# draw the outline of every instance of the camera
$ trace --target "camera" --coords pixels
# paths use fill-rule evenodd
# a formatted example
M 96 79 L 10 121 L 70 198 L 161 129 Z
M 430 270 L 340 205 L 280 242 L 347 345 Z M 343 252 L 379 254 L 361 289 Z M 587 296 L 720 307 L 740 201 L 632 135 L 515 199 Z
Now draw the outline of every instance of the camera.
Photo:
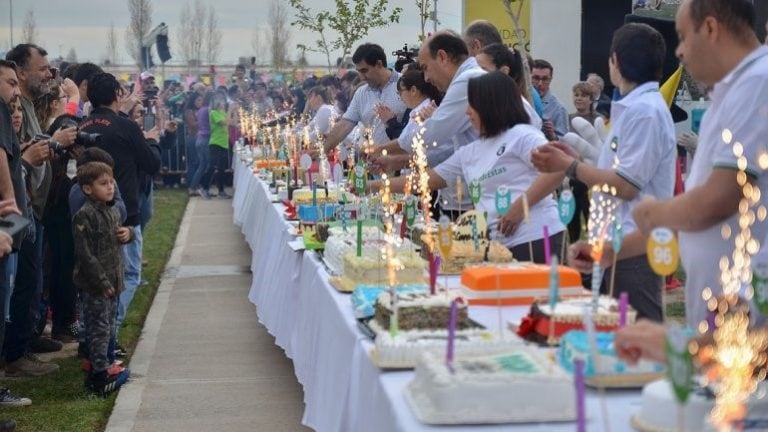
M 75 144 L 81 145 L 85 147 L 93 146 L 97 143 L 97 139 L 101 136 L 101 134 L 95 133 L 89 133 L 81 131 L 78 129 L 76 135 Z M 71 120 L 67 120 L 62 123 L 62 128 L 68 128 L 73 127 L 78 128 L 78 125 L 75 121 Z
M 409 48 L 407 43 L 405 44 L 402 49 L 395 51 L 391 54 L 397 58 L 394 67 L 397 72 L 402 72 L 403 68 L 408 64 L 415 63 L 415 59 L 418 55 L 418 48 L 416 47 Z
M 51 136 L 43 134 L 36 134 L 33 141 L 36 143 L 40 141 L 48 140 L 48 145 L 50 150 L 54 152 L 57 155 L 62 155 L 67 149 L 60 143 L 51 139 Z

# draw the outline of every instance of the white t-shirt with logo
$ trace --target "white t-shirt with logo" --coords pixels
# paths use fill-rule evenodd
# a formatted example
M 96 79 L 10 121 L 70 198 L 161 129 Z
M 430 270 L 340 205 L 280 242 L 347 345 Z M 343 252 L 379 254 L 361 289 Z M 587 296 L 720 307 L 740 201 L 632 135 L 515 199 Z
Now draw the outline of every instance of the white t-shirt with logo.
M 628 234 L 638 229 L 631 214 L 635 206 L 646 195 L 661 199 L 667 199 L 673 197 L 675 180 L 677 150 L 674 125 L 669 109 L 659 91 L 658 82 L 648 82 L 637 87 L 624 97 L 612 104 L 611 119 L 611 129 L 602 148 L 597 167 L 601 169 L 610 169 L 638 189 L 639 193 L 632 201 L 618 200 L 617 214 L 623 224 L 623 233 Z
M 498 220 L 495 197 L 498 186 L 507 186 L 511 192 L 510 204 L 519 198 L 540 175 L 531 162 L 531 154 L 534 149 L 548 142 L 542 132 L 528 124 L 520 124 L 495 137 L 479 139 L 456 150 L 454 154 L 435 168 L 436 173 L 446 181 L 448 185 L 455 185 L 457 177 L 463 177 L 465 185 L 478 180 L 481 185 L 481 197 L 475 209 L 487 213 L 492 238 L 498 238 L 497 230 Z M 530 207 L 528 223 L 522 222 L 511 236 L 499 239 L 508 248 L 543 238 L 543 226 L 548 226 L 549 234 L 553 235 L 563 231 L 564 227 L 559 219 L 556 200 L 550 195 Z
M 707 181 L 714 168 L 729 168 L 737 172 L 737 161 L 733 146 L 736 142 L 741 143 L 747 162 L 746 172 L 754 179 L 754 184 L 761 190 L 761 199 L 758 205 L 768 205 L 768 175 L 758 166 L 758 158 L 768 151 L 768 47 L 761 46 L 748 55 L 737 67 L 713 87 L 710 106 L 702 119 L 698 146 L 686 184 L 686 191 L 701 186 Z M 686 317 L 689 325 L 695 326 L 707 316 L 706 305 L 701 296 L 702 289 L 709 287 L 716 296 L 721 293 L 719 260 L 725 255 L 732 261 L 735 235 L 739 233 L 738 214 L 734 214 L 725 221 L 715 224 L 707 229 L 694 232 L 679 232 L 679 239 L 681 260 L 687 274 L 685 291 L 686 297 Z M 764 240 L 768 231 L 768 222 L 757 220 L 751 228 L 753 239 Z M 727 240 L 723 239 L 722 228 L 725 223 L 731 228 L 732 236 Z M 726 129 L 731 133 L 731 143 L 726 143 L 723 136 Z

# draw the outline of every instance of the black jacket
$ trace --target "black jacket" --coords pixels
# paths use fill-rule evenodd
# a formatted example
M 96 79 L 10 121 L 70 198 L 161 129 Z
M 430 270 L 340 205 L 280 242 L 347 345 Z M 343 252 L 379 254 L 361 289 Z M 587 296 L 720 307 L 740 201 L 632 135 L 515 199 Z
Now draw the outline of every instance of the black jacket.
M 152 175 L 158 172 L 160 167 L 160 148 L 154 140 L 146 141 L 142 131 L 137 123 L 104 107 L 94 109 L 91 114 L 81 125 L 80 129 L 85 132 L 101 134 L 96 145 L 110 154 L 114 160 L 115 166 L 114 170 L 115 178 L 126 205 L 127 215 L 125 226 L 135 226 L 140 224 L 139 197 L 142 173 Z

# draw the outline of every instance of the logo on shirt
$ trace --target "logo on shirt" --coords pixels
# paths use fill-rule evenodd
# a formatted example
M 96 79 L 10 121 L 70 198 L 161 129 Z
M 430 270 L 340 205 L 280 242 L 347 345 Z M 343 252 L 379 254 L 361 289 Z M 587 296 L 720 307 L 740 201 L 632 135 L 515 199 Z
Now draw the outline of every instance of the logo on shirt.
M 497 156 L 502 156 L 504 153 L 506 149 L 506 146 L 504 145 L 502 145 L 497 152 Z
M 610 145 L 610 149 L 615 152 L 617 151 L 618 145 L 618 137 L 616 136 L 614 136 L 611 141 L 609 145 Z

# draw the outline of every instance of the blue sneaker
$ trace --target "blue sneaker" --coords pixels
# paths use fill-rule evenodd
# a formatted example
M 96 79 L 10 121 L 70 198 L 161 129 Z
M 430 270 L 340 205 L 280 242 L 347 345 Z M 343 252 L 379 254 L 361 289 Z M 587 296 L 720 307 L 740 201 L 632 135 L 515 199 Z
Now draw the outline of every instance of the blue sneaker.
M 124 384 L 125 384 L 130 376 L 130 369 L 126 368 L 116 375 L 109 375 L 107 371 L 89 374 L 86 383 L 88 389 L 101 396 L 105 396 L 116 391 Z
M 209 192 L 201 187 L 202 188 L 198 188 L 197 193 L 205 200 L 210 200 L 211 198 Z

